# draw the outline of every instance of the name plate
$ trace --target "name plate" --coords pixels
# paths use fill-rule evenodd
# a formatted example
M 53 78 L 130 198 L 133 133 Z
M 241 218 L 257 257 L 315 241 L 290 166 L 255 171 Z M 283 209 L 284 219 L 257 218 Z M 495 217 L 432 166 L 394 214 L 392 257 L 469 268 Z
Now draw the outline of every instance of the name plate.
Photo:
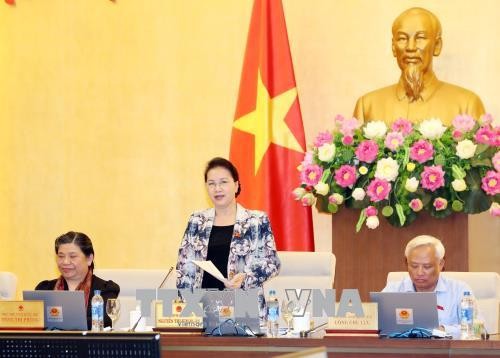
M 174 315 L 169 317 L 163 316 L 163 304 L 160 302 L 156 302 L 155 307 L 155 326 L 158 328 L 177 328 L 181 329 L 186 328 L 203 328 L 203 317 L 192 316 L 190 317 L 181 317 L 180 314 L 185 305 L 186 304 L 173 302 L 172 312 L 176 312 Z
M 349 331 L 356 332 L 354 331 L 367 332 L 376 332 L 378 329 L 378 307 L 377 303 L 362 303 L 364 315 L 363 317 L 357 317 L 352 313 L 348 312 L 345 317 L 330 317 L 329 320 L 327 332 L 330 331 Z
M 0 301 L 0 329 L 44 329 L 44 302 L 40 300 L 38 301 Z

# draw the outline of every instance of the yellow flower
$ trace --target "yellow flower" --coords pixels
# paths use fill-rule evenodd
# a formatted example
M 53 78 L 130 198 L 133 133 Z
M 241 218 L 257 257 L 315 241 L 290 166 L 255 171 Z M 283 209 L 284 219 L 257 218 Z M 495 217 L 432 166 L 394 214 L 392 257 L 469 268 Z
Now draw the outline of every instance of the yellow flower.
M 361 166 L 359 169 L 359 173 L 362 175 L 366 175 L 368 173 L 368 169 L 364 166 Z
M 411 172 L 415 170 L 416 165 L 413 162 L 409 162 L 406 167 L 407 171 Z

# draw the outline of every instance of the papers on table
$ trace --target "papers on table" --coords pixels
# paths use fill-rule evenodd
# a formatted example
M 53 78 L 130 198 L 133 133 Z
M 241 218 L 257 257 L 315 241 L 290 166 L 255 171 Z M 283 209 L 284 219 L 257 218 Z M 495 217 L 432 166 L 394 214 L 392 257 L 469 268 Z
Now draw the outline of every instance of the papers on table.
M 192 262 L 198 266 L 206 272 L 210 274 L 217 279 L 224 283 L 227 283 L 228 281 L 212 262 L 213 261 L 207 260 L 209 261 L 204 261 L 192 260 Z

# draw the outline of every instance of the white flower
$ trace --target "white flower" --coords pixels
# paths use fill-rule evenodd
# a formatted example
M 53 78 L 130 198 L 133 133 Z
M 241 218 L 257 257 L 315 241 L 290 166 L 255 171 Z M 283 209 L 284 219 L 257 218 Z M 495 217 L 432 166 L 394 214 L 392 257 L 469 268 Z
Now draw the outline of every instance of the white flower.
M 441 121 L 441 120 L 433 118 L 433 119 L 424 120 L 420 125 L 418 129 L 424 138 L 429 139 L 437 139 L 441 138 L 441 137 L 446 130 L 446 128 Z
M 316 201 L 316 197 L 310 192 L 308 192 L 304 194 L 305 195 L 301 198 L 301 202 L 303 206 L 311 206 L 315 205 Z
M 387 128 L 386 124 L 382 121 L 369 121 L 363 129 L 364 136 L 369 139 L 381 138 L 382 137 L 386 134 L 387 130 Z
M 353 192 L 352 193 L 352 197 L 356 200 L 360 201 L 364 199 L 366 194 L 364 190 L 361 188 L 355 188 Z
M 324 195 L 325 195 L 328 193 L 329 189 L 329 185 L 325 183 L 321 182 L 319 182 L 314 186 L 314 190 L 315 189 L 317 194 Z
M 393 181 L 397 178 L 398 174 L 399 166 L 398 162 L 392 158 L 383 158 L 378 161 L 376 170 L 375 177 L 379 179 L 383 179 L 389 181 Z
M 453 189 L 457 192 L 461 192 L 467 189 L 467 186 L 464 180 L 462 179 L 456 179 L 451 182 Z
M 379 220 L 377 216 L 369 216 L 366 220 L 366 226 L 371 229 L 376 229 L 379 225 Z
M 462 159 L 468 159 L 473 157 L 477 147 L 478 146 L 471 141 L 472 140 L 466 139 L 457 143 L 456 150 L 457 155 Z
M 299 200 L 303 197 L 306 192 L 306 190 L 305 189 L 301 187 L 298 187 L 293 190 L 293 195 L 295 200 Z
M 344 199 L 344 198 L 341 194 L 335 193 L 331 195 L 329 199 L 329 202 L 334 204 L 341 205 L 343 203 Z
M 406 179 L 405 188 L 408 192 L 415 192 L 417 189 L 419 184 L 419 180 L 418 180 L 414 177 Z
M 327 162 L 331 161 L 335 155 L 336 149 L 335 145 L 333 144 L 329 144 L 325 143 L 320 147 L 318 149 L 318 157 L 320 161 Z

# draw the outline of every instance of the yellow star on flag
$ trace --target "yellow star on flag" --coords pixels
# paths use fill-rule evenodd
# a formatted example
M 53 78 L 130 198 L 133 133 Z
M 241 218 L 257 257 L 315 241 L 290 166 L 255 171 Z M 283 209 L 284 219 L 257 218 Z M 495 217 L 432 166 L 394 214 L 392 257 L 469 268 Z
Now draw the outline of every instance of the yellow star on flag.
M 285 118 L 297 96 L 297 91 L 295 87 L 271 99 L 269 93 L 262 80 L 260 72 L 258 70 L 256 105 L 255 110 L 239 118 L 234 122 L 233 127 L 250 134 L 254 135 L 255 156 L 254 171 L 256 174 L 263 158 L 270 144 L 274 143 L 283 147 L 303 153 L 303 149 L 290 129 L 285 122 Z

